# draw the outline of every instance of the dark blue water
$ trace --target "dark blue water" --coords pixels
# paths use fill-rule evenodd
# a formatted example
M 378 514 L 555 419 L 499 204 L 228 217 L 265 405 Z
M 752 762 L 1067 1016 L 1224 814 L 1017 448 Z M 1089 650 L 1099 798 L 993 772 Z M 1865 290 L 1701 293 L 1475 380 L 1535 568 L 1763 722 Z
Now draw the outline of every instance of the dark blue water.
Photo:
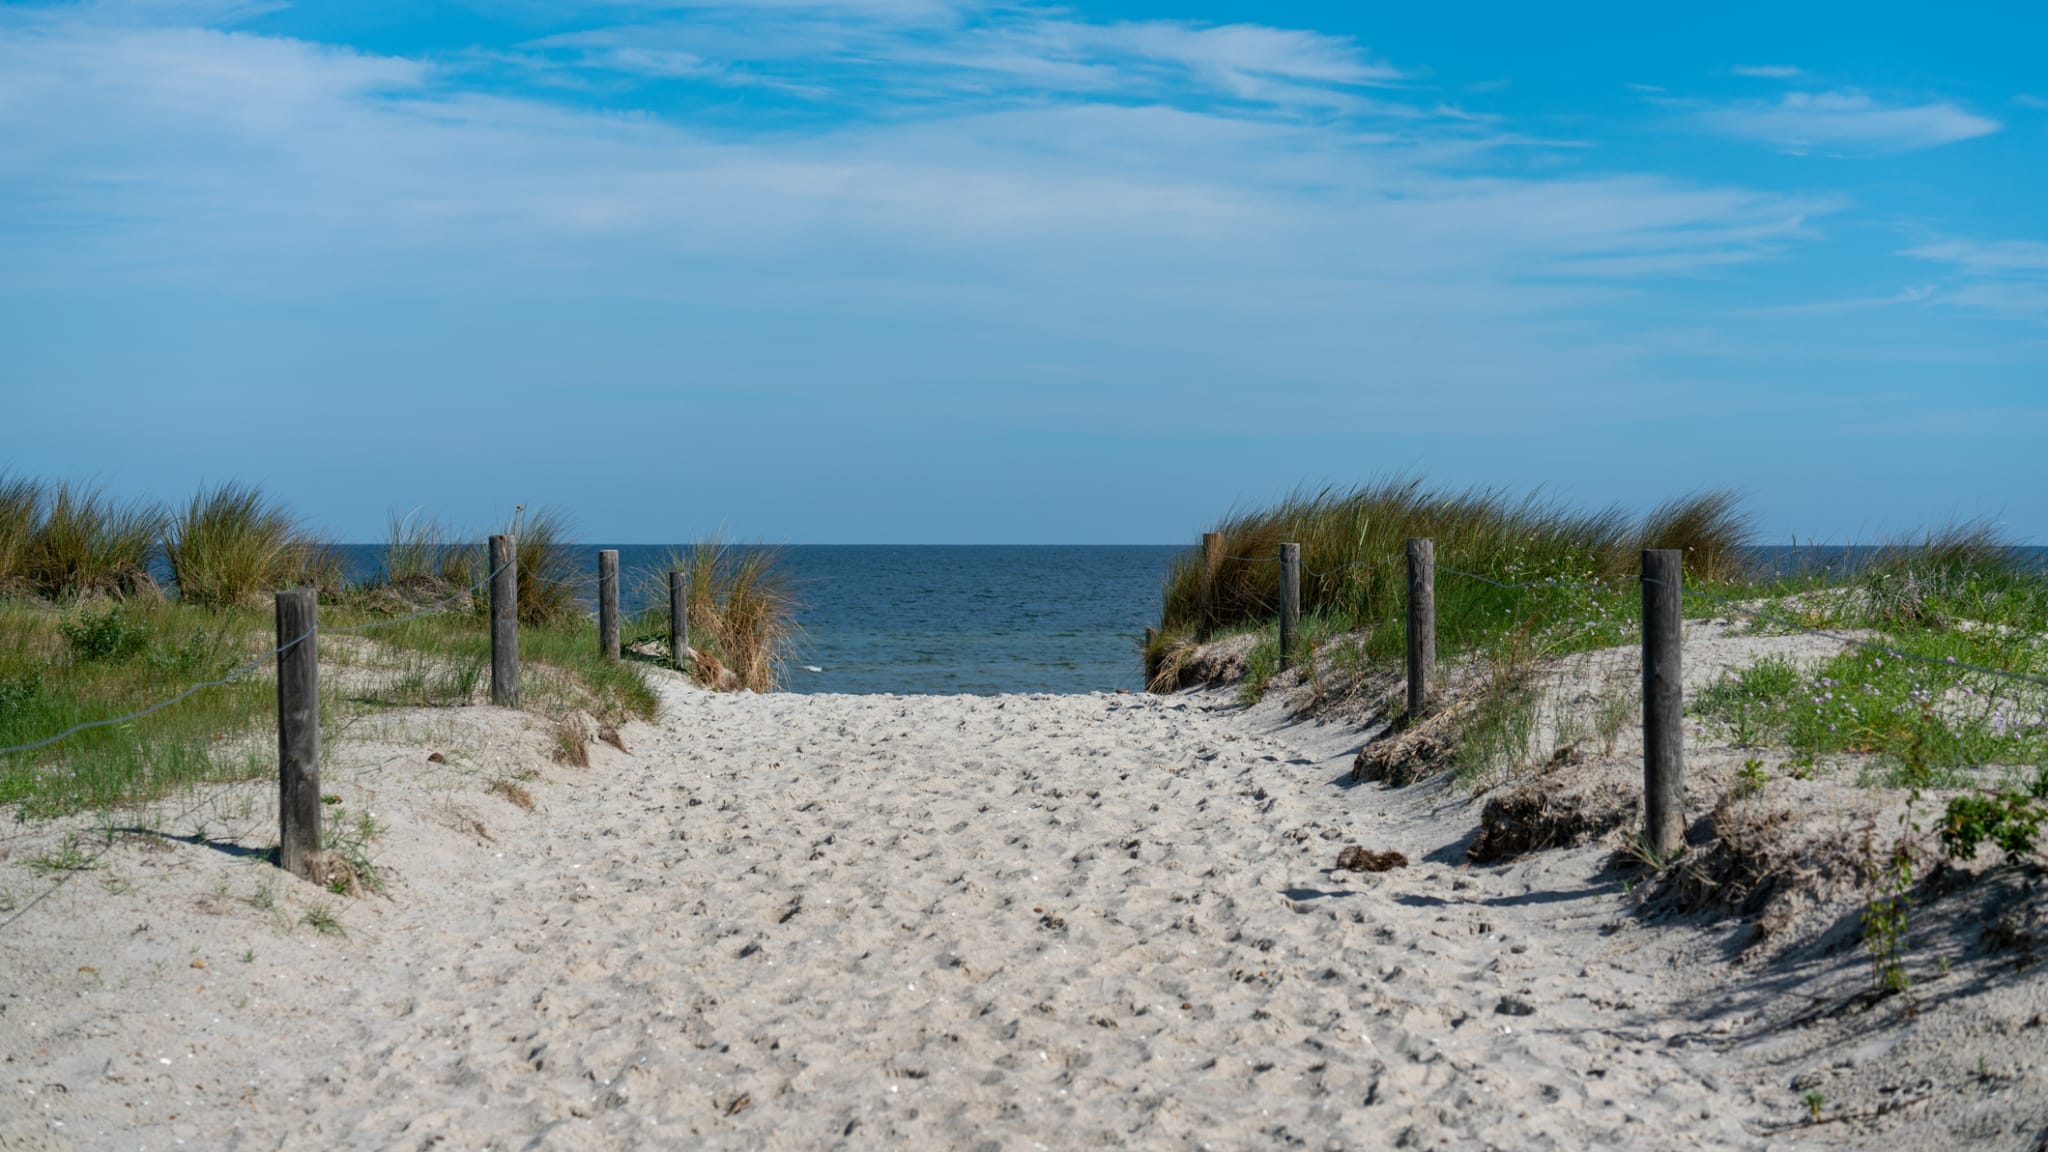
M 1172 559 L 1187 549 L 1164 546 L 794 546 L 782 550 L 782 563 L 798 581 L 803 638 L 783 677 L 786 688 L 799 692 L 920 693 L 1084 692 L 1143 687 L 1143 669 L 1138 645 L 1144 629 L 1158 620 L 1161 584 Z M 620 545 L 623 606 L 629 613 L 647 606 L 646 596 L 666 583 L 658 573 L 669 552 L 668 547 Z M 374 578 L 381 560 L 381 546 L 348 546 L 344 550 L 352 579 Z M 594 574 L 597 545 L 591 545 L 588 568 Z

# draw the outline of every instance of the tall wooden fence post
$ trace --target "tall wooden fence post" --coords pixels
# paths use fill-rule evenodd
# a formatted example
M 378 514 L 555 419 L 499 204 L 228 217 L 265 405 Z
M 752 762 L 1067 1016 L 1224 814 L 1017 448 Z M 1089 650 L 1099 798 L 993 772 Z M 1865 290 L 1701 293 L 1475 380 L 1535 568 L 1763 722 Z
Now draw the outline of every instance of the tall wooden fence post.
M 494 705 L 516 709 L 520 703 L 516 550 L 516 539 L 509 535 L 495 535 L 489 538 L 488 556 L 490 621 L 491 700 Z
M 688 633 L 688 574 L 681 570 L 672 570 L 669 574 L 669 604 L 671 620 L 671 658 L 674 668 L 681 669 L 684 665 L 689 652 Z
M 1435 660 L 1434 553 L 1432 538 L 1413 538 L 1406 542 L 1407 590 L 1406 648 L 1407 652 L 1407 719 L 1412 724 L 1425 714 Z
M 1286 671 L 1292 664 L 1301 607 L 1301 583 L 1300 544 L 1283 542 L 1280 546 L 1279 577 L 1281 596 L 1279 670 Z
M 1206 640 L 1216 623 L 1216 586 L 1222 561 L 1223 535 L 1218 532 L 1209 532 L 1202 535 L 1202 578 L 1200 588 L 1201 599 L 1197 624 L 1197 640 Z
M 620 629 L 618 595 L 618 554 L 616 550 L 607 549 L 598 551 L 599 638 L 601 653 L 606 659 L 615 660 L 620 658 Z
M 293 874 L 317 881 L 322 857 L 321 804 L 319 785 L 319 719 L 316 593 L 311 589 L 293 589 L 276 593 L 278 724 L 280 803 L 280 867 Z
M 1683 702 L 1681 653 L 1683 553 L 1677 549 L 1643 550 L 1641 559 L 1643 688 L 1645 849 L 1657 861 L 1668 859 L 1683 846 L 1684 767 L 1683 762 Z

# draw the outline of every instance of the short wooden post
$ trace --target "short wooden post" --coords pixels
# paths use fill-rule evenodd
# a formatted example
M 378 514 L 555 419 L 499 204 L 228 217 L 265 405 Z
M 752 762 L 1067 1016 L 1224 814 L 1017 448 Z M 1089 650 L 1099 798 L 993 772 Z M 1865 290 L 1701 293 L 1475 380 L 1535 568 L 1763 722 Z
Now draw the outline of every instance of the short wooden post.
M 1406 648 L 1407 652 L 1407 718 L 1412 724 L 1425 714 L 1435 660 L 1434 561 L 1433 539 L 1413 538 L 1406 541 L 1407 582 Z
M 1199 639 L 1206 639 L 1216 623 L 1216 586 L 1223 556 L 1223 535 L 1218 532 L 1209 532 L 1202 535 L 1202 578 L 1200 586 L 1199 616 L 1197 626 Z
M 1301 582 L 1300 545 L 1296 543 L 1281 543 L 1279 557 L 1281 601 L 1280 624 L 1280 670 L 1285 671 L 1291 667 L 1298 628 L 1301 604 Z
M 509 535 L 493 535 L 489 540 L 487 561 L 489 565 L 491 693 L 492 704 L 516 709 L 520 703 L 520 670 L 518 646 L 518 625 L 516 539 Z
M 1658 862 L 1669 858 L 1683 847 L 1683 701 L 1681 653 L 1683 553 L 1677 549 L 1644 550 L 1641 555 L 1643 688 L 1645 849 Z
M 290 873 L 318 882 L 322 859 L 321 802 L 319 783 L 319 715 L 317 641 L 317 597 L 313 589 L 293 589 L 276 593 L 277 665 L 280 810 L 279 866 Z
M 598 551 L 599 638 L 601 653 L 606 659 L 615 660 L 620 658 L 620 628 L 618 598 L 618 551 L 610 549 Z
M 689 652 L 688 633 L 688 574 L 681 570 L 672 570 L 669 574 L 669 604 L 671 620 L 671 658 L 673 667 L 680 669 L 684 667 Z

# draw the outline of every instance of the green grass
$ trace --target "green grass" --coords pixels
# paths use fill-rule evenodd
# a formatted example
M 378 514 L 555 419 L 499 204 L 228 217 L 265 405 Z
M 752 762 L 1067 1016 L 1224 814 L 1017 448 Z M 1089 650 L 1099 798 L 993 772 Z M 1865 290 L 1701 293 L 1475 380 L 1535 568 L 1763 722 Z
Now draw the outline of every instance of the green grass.
M 659 701 L 637 663 L 605 660 L 598 651 L 594 625 L 580 618 L 550 625 L 521 625 L 520 633 L 522 709 L 558 719 L 575 710 L 586 711 L 607 724 L 655 717 Z M 423 659 L 404 668 L 394 684 L 362 698 L 368 704 L 443 706 L 475 701 L 488 684 L 489 637 L 484 619 L 474 612 L 448 612 L 423 617 L 368 633 L 379 644 Z M 353 622 L 346 613 L 336 613 L 336 626 Z
M 1693 710 L 1745 745 L 1787 748 L 1794 768 L 1810 768 L 1833 757 L 1877 756 L 1876 783 L 1903 786 L 1962 783 L 1961 771 L 1992 764 L 2017 768 L 2048 765 L 2048 687 L 1964 666 L 2048 677 L 2048 575 L 2024 563 L 1980 526 L 1968 525 L 1888 550 L 1837 591 L 1782 605 L 1772 615 L 1808 625 L 1867 631 L 1886 649 L 1862 647 L 1842 652 L 1806 672 L 1783 660 L 1763 660 L 1708 687 L 1695 698 Z
M 57 600 L 87 595 L 132 595 L 155 588 L 147 567 L 165 518 L 160 508 L 145 502 L 116 502 L 96 486 L 63 483 L 51 488 L 34 487 L 35 498 L 28 512 L 32 527 L 20 565 L 23 582 L 37 594 Z M 23 493 L 16 491 L 10 498 L 18 501 Z
M 192 606 L 231 608 L 260 606 L 275 589 L 319 583 L 325 561 L 323 546 L 304 532 L 288 512 L 253 487 L 231 483 L 198 492 L 165 526 L 162 550 L 181 601 Z
M 485 547 L 481 544 L 464 544 L 442 521 L 416 512 L 403 517 L 391 516 L 383 559 L 382 583 L 391 588 L 424 593 L 427 598 L 440 598 L 480 582 L 485 574 Z
M 110 609 L 79 608 L 64 612 L 22 601 L 0 603 L 0 746 L 30 742 L 85 721 L 118 716 L 165 699 L 193 683 L 221 676 L 270 646 L 273 627 L 265 612 L 208 612 L 168 603 L 139 600 Z M 274 729 L 275 689 L 258 676 L 202 692 L 137 722 L 80 732 L 44 750 L 0 756 L 0 804 L 19 805 L 25 815 L 51 814 L 155 798 L 196 782 L 251 778 L 274 770 L 275 751 L 256 737 Z M 91 622 L 118 619 L 121 639 L 109 648 L 102 639 L 80 644 L 77 636 L 105 636 L 106 627 Z
M 1406 540 L 1422 536 L 1435 541 L 1438 656 L 1446 661 L 1518 646 L 1530 656 L 1553 655 L 1621 644 L 1640 626 L 1640 590 L 1634 578 L 1642 548 L 1671 547 L 1685 550 L 1689 581 L 1726 589 L 1740 576 L 1737 553 L 1752 538 L 1748 517 L 1728 494 L 1715 492 L 1673 501 L 1638 519 L 1616 510 L 1584 512 L 1536 497 L 1516 498 L 1494 490 L 1440 491 L 1399 477 L 1351 489 L 1296 493 L 1271 509 L 1233 514 L 1218 525 L 1224 556 L 1209 579 L 1200 553 L 1176 562 L 1163 585 L 1161 622 L 1145 652 L 1150 677 L 1174 647 L 1248 625 L 1273 628 L 1279 599 L 1277 553 L 1282 541 L 1302 545 L 1303 616 L 1336 620 L 1335 630 L 1364 635 L 1370 660 L 1395 665 L 1405 654 Z
M 40 602 L 0 601 L 0 746 L 28 743 L 82 722 L 126 714 L 238 668 L 275 643 L 273 614 L 267 609 L 209 609 L 151 600 L 61 610 Z M 46 749 L 0 756 L 0 802 L 30 818 L 149 801 L 200 783 L 266 778 L 275 774 L 275 690 L 267 663 L 242 681 L 201 690 L 177 704 L 133 722 L 79 732 Z M 329 638 L 321 643 L 323 743 L 335 748 L 347 719 L 381 707 L 462 706 L 480 701 L 487 681 L 488 635 L 481 615 L 463 612 L 433 615 L 369 634 L 381 644 L 375 688 L 343 690 L 336 671 L 352 659 L 348 645 Z M 581 708 L 609 723 L 654 716 L 657 700 L 636 665 L 601 660 L 590 627 L 580 622 L 521 628 L 523 703 L 527 710 L 555 718 Z M 337 627 L 384 617 L 346 608 L 326 608 L 322 624 Z
M 40 521 L 42 487 L 32 480 L 0 472 L 0 597 L 23 595 L 33 590 L 29 574 L 30 549 Z

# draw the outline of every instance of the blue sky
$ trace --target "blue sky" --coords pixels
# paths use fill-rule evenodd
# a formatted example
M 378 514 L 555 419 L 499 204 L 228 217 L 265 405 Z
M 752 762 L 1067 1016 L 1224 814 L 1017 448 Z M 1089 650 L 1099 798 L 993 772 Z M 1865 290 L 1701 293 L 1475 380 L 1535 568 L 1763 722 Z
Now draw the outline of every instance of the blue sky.
M 2048 14 L 2037 5 L 1662 5 L 989 4 L 948 0 L 730 0 L 282 5 L 131 1 L 0 9 L 0 461 L 29 474 L 99 480 L 120 493 L 177 499 L 205 480 L 256 480 L 342 539 L 377 539 L 388 511 L 423 507 L 471 527 L 499 523 L 515 502 L 563 504 L 593 539 L 664 542 L 710 531 L 790 542 L 1179 542 L 1230 506 L 1394 470 L 1639 507 L 1701 485 L 1739 487 L 1774 538 L 1856 540 L 1964 516 L 1991 516 L 2019 539 L 2048 544 L 2048 222 L 2038 206 L 2048 179 Z

